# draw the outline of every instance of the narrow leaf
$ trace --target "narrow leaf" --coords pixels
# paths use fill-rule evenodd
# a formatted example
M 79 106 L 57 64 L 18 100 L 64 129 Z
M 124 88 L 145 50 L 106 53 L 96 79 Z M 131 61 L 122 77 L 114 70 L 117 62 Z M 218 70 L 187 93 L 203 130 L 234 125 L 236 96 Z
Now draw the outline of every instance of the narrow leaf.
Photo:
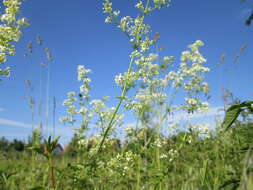
M 244 101 L 244 102 L 237 104 L 234 105 L 228 108 L 225 114 L 225 117 L 223 122 L 223 126 L 224 126 L 227 131 L 229 127 L 231 127 L 232 123 L 233 124 L 240 114 L 245 108 L 247 108 L 251 110 L 252 108 L 253 101 Z

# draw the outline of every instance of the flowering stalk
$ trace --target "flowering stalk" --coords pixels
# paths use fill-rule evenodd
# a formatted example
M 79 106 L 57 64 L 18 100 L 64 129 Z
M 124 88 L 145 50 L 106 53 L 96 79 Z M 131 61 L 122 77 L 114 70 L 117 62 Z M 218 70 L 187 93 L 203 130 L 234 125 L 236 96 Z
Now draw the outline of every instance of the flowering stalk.
M 51 53 L 49 49 L 50 48 L 45 48 L 45 52 L 48 60 L 49 62 L 48 61 L 47 75 L 47 79 L 46 94 L 46 117 L 45 115 L 46 119 L 46 127 L 45 131 L 46 135 L 48 131 L 49 117 L 49 105 L 50 101 L 49 103 L 50 99 L 50 79 L 51 71 L 50 67 L 51 63 L 49 63 L 53 61 L 52 53 L 51 55 Z
M 125 98 L 125 97 L 127 90 L 128 85 L 127 80 L 125 80 L 122 92 L 120 97 L 119 97 L 120 99 L 118 103 L 110 121 L 106 129 L 104 135 L 103 133 L 103 137 L 99 146 L 98 152 L 100 151 L 109 132 L 112 127 L 113 122 L 118 111 L 122 103 Z M 144 17 L 147 12 L 149 6 L 150 0 L 148 0 L 144 12 L 143 16 L 141 18 L 141 22 L 138 26 L 136 35 L 135 39 L 135 43 L 134 50 L 138 49 L 140 36 L 140 32 L 142 24 L 144 20 Z M 128 69 L 126 76 L 128 78 L 132 69 L 133 63 L 135 56 L 134 54 L 131 54 L 131 57 Z M 108 0 L 105 2 L 109 2 Z M 106 13 L 106 8 L 105 11 Z
M 0 25 L 0 45 L 1 43 L 0 50 L 0 65 L 4 64 L 6 61 L 6 57 L 11 55 L 15 55 L 15 46 L 10 43 L 14 42 L 18 42 L 21 37 L 21 30 L 22 26 L 27 26 L 28 24 L 25 18 L 21 18 L 19 19 L 18 20 L 17 15 L 19 12 L 21 4 L 22 4 L 20 0 L 4 0 L 3 2 L 4 6 L 6 6 L 4 14 L 0 15 L 0 21 L 2 22 Z M 10 76 L 10 67 L 6 67 L 5 69 L 0 69 L 0 76 L 2 76 L 6 77 Z

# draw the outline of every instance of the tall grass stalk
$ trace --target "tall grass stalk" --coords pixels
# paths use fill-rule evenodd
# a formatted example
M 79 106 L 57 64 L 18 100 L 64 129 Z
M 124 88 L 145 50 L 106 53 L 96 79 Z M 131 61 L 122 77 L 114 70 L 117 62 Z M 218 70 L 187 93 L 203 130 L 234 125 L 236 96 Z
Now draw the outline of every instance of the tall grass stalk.
M 41 134 L 43 134 L 43 130 L 42 117 L 42 67 L 43 67 L 40 63 L 39 69 L 40 67 L 40 74 L 39 87 L 40 91 L 39 92 L 38 109 L 39 125 L 39 129 L 40 127 Z
M 50 99 L 50 90 L 51 74 L 51 64 L 53 60 L 53 58 L 51 52 L 49 48 L 45 48 L 45 50 L 46 56 L 48 60 L 47 71 L 47 78 L 46 95 L 46 113 L 45 117 L 46 123 L 46 133 L 47 135 L 49 124 L 49 115 Z
M 56 107 L 56 98 L 54 95 L 53 102 L 53 138 L 55 138 L 55 126 L 56 128 L 55 123 Z
M 49 110 L 50 96 L 49 98 L 50 92 L 50 63 L 49 61 L 47 68 L 47 79 L 46 94 L 46 105 L 45 120 L 45 133 L 47 136 L 48 131 L 49 119 Z

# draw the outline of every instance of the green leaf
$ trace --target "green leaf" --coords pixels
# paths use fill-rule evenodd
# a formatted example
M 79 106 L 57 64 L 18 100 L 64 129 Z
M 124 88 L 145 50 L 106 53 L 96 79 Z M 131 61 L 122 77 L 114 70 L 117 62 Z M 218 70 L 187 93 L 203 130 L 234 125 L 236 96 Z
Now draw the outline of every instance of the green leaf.
M 54 139 L 52 145 L 53 143 L 53 149 L 55 149 L 58 143 L 60 136 L 59 136 Z
M 243 110 L 247 108 L 251 111 L 252 111 L 252 107 L 253 101 L 244 101 L 244 102 L 237 104 L 234 105 L 230 107 L 226 110 L 225 117 L 223 123 L 224 128 L 225 126 L 225 130 L 228 130 L 238 117 Z

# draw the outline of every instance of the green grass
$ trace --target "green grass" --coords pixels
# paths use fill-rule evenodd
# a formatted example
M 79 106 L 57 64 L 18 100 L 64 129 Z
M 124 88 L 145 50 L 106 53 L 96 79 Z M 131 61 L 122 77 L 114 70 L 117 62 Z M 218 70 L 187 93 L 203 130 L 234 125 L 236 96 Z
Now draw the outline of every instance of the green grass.
M 113 148 L 107 144 L 108 147 L 96 155 L 91 157 L 89 151 L 84 146 L 81 155 L 81 159 L 78 163 L 77 158 L 74 154 L 70 155 L 69 152 L 54 157 L 56 184 L 55 189 L 73 190 L 82 189 L 158 189 L 185 190 L 214 190 L 223 189 L 228 190 L 237 189 L 244 183 L 252 183 L 250 166 L 251 162 L 247 161 L 252 156 L 250 150 L 247 154 L 247 151 L 251 145 L 253 134 L 253 123 L 245 124 L 239 124 L 235 127 L 231 128 L 228 132 L 221 132 L 206 139 L 197 138 L 195 134 L 182 132 L 171 138 L 163 139 L 162 147 L 154 146 L 154 140 L 148 146 L 144 147 L 141 140 L 132 140 L 118 148 Z M 39 154 L 35 154 L 35 168 L 31 169 L 31 153 L 27 150 L 22 152 L 8 151 L 10 152 L 1 152 L 0 166 L 1 174 L 1 189 L 22 190 L 33 189 L 52 189 L 50 180 L 49 169 L 46 158 Z M 177 154 L 171 156 L 168 151 L 173 150 L 177 150 Z M 167 157 L 157 158 L 157 148 L 160 155 L 167 155 Z M 191 138 L 191 144 L 186 140 Z M 159 158 L 159 165 L 156 163 Z M 244 158 L 248 155 L 247 159 Z M 8 179 L 5 178 L 9 175 Z

